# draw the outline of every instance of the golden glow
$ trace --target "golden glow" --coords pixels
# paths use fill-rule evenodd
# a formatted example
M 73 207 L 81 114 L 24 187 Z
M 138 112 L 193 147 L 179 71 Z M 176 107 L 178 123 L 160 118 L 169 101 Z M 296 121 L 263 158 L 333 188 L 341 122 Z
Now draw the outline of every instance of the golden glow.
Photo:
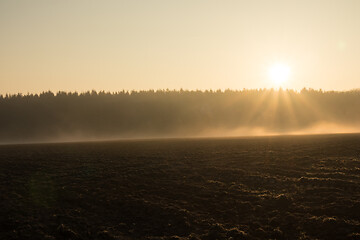
M 289 66 L 285 64 L 281 63 L 276 63 L 269 68 L 269 72 L 268 73 L 271 80 L 276 87 L 281 87 L 287 81 L 288 81 L 291 71 Z
M 37 93 L 48 90 L 81 91 L 93 90 L 104 91 L 163 89 L 233 89 L 286 88 L 300 90 L 304 87 L 327 90 L 346 90 L 360 88 L 360 70 L 359 66 L 360 46 L 360 0 L 332 1 L 327 0 L 307 1 L 262 0 L 254 1 L 213 1 L 209 0 L 181 1 L 158 0 L 154 1 L 120 1 L 116 0 L 98 1 L 50 1 L 38 0 L 26 1 L 0 0 L 0 94 L 13 93 Z M 278 62 L 290 66 L 292 72 L 288 75 L 281 69 L 269 70 L 269 66 Z

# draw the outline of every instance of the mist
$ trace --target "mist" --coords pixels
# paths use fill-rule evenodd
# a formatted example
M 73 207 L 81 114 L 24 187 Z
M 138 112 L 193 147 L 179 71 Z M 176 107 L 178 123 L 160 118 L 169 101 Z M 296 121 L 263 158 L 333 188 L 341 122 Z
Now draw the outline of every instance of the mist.
M 44 92 L 40 94 L 21 94 L 0 96 L 0 143 L 6 143 L 105 140 L 128 138 L 189 137 L 214 137 L 295 134 L 340 133 L 360 132 L 360 91 L 356 90 L 343 92 L 306 89 L 300 91 L 286 90 L 261 89 L 236 91 L 231 90 L 203 91 L 172 90 L 124 91 L 114 93 L 93 91 L 84 93 L 70 92 Z

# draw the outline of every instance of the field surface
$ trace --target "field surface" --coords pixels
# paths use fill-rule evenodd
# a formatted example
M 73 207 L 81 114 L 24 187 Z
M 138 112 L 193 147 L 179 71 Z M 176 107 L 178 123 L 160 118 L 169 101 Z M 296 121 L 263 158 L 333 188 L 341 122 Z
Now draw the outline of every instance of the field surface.
M 360 239 L 360 135 L 343 135 L 295 136 L 215 139 L 159 140 L 51 144 L 11 145 L 0 146 L 0 239 L 201 239 L 205 240 L 226 239 Z

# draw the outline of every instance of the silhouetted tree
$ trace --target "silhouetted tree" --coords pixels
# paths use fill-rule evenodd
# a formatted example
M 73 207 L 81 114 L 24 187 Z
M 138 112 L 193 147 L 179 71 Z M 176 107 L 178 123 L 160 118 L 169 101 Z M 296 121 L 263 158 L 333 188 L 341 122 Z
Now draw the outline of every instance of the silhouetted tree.
M 360 90 L 354 90 L 345 92 L 327 91 L 303 88 L 299 93 L 293 90 L 283 90 L 265 89 L 234 91 L 228 89 L 224 91 L 218 90 L 196 91 L 180 90 L 119 91 L 115 93 L 90 91 L 82 93 L 60 91 L 55 94 L 50 91 L 39 94 L 19 94 L 0 96 L 0 141 L 41 140 L 60 137 L 100 137 L 105 138 L 114 137 L 149 136 L 194 135 L 212 130 L 230 130 L 240 128 L 259 128 L 269 131 L 283 132 L 290 131 L 298 131 L 324 122 L 356 127 L 360 126 Z

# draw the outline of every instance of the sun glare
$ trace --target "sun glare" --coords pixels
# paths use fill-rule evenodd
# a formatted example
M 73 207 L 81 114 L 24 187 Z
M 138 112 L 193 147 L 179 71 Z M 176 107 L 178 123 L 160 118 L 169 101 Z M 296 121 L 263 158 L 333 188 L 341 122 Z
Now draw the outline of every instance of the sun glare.
M 288 81 L 290 74 L 291 71 L 289 67 L 285 64 L 279 63 L 277 63 L 271 66 L 270 66 L 268 74 L 269 74 L 270 79 L 276 87 L 280 87 L 287 81 Z

